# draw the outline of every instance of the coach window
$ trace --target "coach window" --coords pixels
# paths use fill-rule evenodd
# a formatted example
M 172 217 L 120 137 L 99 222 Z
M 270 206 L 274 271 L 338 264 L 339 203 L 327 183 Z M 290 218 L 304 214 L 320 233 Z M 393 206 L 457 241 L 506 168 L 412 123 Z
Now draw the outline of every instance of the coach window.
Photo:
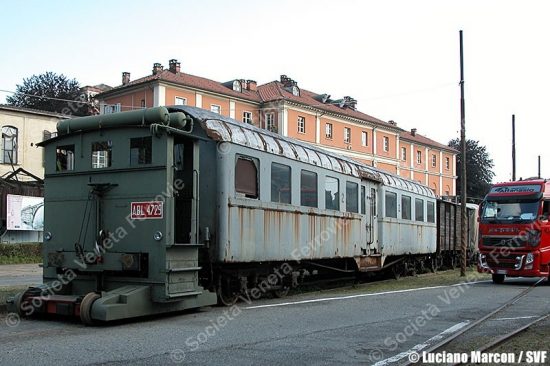
M 317 174 L 313 172 L 303 170 L 301 171 L 300 192 L 300 201 L 302 206 L 314 207 L 318 207 L 317 181 Z
M 411 214 L 412 211 L 411 198 L 410 196 L 402 195 L 401 200 L 402 215 L 402 219 L 407 220 L 411 220 L 412 215 Z
M 96 142 L 92 143 L 92 168 L 95 169 L 110 167 L 112 158 L 112 141 L 108 141 Z
M 358 208 L 358 184 L 356 183 L 350 182 L 346 182 L 346 211 L 348 212 L 352 212 L 356 213 L 359 211 Z
M 151 135 L 147 137 L 131 138 L 130 141 L 130 165 L 151 164 L 152 160 L 152 140 Z
M 271 202 L 285 203 L 290 204 L 291 202 L 291 168 L 288 166 L 276 163 L 272 163 L 271 168 Z
M 415 220 L 418 221 L 424 221 L 424 201 L 421 199 L 415 199 Z
M 74 153 L 75 149 L 74 145 L 68 145 L 66 146 L 58 146 L 56 149 L 56 171 L 67 171 L 74 170 Z
M 377 216 L 377 210 L 376 201 L 377 203 L 376 194 L 376 190 L 375 188 L 371 188 L 371 193 L 370 200 L 371 206 L 370 204 L 371 210 L 371 215 L 373 216 Z
M 431 223 L 435 223 L 435 209 L 434 211 L 435 206 L 433 202 L 427 202 L 427 221 Z
M 248 198 L 252 198 L 256 199 L 259 198 L 258 189 L 258 172 L 257 165 L 258 163 L 256 159 L 245 157 L 238 157 L 236 162 L 235 175 L 235 190 L 237 195 L 241 195 Z
M 361 214 L 365 215 L 366 213 L 366 198 L 365 187 L 363 186 L 361 186 Z
M 385 195 L 385 216 L 388 217 L 397 218 L 397 194 L 393 192 L 386 192 Z
M 325 179 L 325 209 L 339 210 L 339 180 L 335 178 L 327 176 Z

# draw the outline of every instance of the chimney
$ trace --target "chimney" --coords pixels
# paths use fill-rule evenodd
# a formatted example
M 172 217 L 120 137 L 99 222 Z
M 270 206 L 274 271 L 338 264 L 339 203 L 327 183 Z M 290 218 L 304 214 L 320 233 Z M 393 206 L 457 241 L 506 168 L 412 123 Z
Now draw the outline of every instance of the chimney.
M 285 75 L 281 75 L 280 78 L 280 82 L 285 86 L 283 87 L 288 87 L 297 86 L 297 82 Z
M 397 123 L 393 120 L 389 120 L 388 123 L 393 126 L 397 126 Z
M 414 128 L 412 129 L 411 130 L 411 135 L 414 136 L 416 135 L 417 130 L 418 129 Z
M 125 85 L 129 83 L 130 81 L 130 73 L 128 72 L 123 72 L 122 75 L 122 85 Z
M 180 62 L 177 61 L 177 59 L 173 59 L 169 60 L 169 71 L 175 74 L 180 72 Z
M 152 73 L 154 75 L 156 75 L 163 71 L 163 66 L 159 63 L 154 63 Z
M 246 89 L 250 91 L 256 91 L 257 89 L 257 82 L 253 80 L 247 80 L 246 83 Z

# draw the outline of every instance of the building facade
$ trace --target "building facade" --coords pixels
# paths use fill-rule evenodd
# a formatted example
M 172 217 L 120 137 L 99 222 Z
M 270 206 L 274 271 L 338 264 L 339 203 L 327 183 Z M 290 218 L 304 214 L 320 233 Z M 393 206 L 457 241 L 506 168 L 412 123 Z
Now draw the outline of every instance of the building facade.
M 44 158 L 43 149 L 36 146 L 36 144 L 56 133 L 56 128 L 57 122 L 68 117 L 60 114 L 49 112 L 5 105 L 0 105 L 0 127 L 2 133 L 0 141 L 0 176 L 5 176 L 13 172 L 19 168 L 22 168 L 33 175 L 42 179 L 44 176 Z
M 150 75 L 131 81 L 129 72 L 122 73 L 122 84 L 96 96 L 99 101 L 101 114 L 149 107 L 175 105 L 188 105 L 202 108 L 290 137 L 309 142 L 330 151 L 343 154 L 383 170 L 417 181 L 430 187 L 439 196 L 454 196 L 456 191 L 456 150 L 418 134 L 416 130 L 405 131 L 392 121 L 386 122 L 359 111 L 356 100 L 349 96 L 336 99 L 325 93 L 321 94 L 300 88 L 297 82 L 283 74 L 279 80 L 260 85 L 249 79 L 236 79 L 225 82 L 219 82 L 181 72 L 181 63 L 174 59 L 169 61 L 169 66 L 166 70 L 161 64 L 155 63 Z

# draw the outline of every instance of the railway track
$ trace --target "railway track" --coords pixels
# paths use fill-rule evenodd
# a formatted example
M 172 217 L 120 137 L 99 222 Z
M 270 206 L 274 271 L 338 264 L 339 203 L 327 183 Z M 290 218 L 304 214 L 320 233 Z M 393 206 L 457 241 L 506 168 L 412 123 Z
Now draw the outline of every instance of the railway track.
M 460 353 L 470 355 L 473 353 L 484 353 L 492 351 L 499 345 L 508 340 L 513 338 L 534 325 L 550 318 L 550 313 L 542 314 L 517 316 L 524 313 L 525 309 L 529 309 L 529 303 L 535 299 L 527 297 L 534 289 L 546 281 L 545 277 L 541 279 L 496 309 L 468 325 L 458 332 L 427 349 L 423 350 L 422 354 L 452 353 L 456 354 Z M 446 365 L 465 365 L 470 363 L 470 356 L 466 361 L 463 359 L 455 363 L 443 363 Z M 422 364 L 422 357 L 419 362 L 413 362 L 409 361 L 403 365 L 407 366 Z

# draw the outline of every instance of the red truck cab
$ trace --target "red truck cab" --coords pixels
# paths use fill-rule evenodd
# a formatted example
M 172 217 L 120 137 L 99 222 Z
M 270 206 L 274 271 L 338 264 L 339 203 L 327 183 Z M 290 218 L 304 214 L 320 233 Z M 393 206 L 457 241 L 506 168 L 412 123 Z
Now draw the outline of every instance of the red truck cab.
M 549 277 L 550 267 L 550 225 L 549 221 L 550 209 L 550 181 L 539 179 L 531 179 L 521 181 L 501 183 L 493 185 L 480 207 L 479 224 L 479 249 L 478 272 L 490 272 L 494 283 L 503 283 L 506 277 Z

